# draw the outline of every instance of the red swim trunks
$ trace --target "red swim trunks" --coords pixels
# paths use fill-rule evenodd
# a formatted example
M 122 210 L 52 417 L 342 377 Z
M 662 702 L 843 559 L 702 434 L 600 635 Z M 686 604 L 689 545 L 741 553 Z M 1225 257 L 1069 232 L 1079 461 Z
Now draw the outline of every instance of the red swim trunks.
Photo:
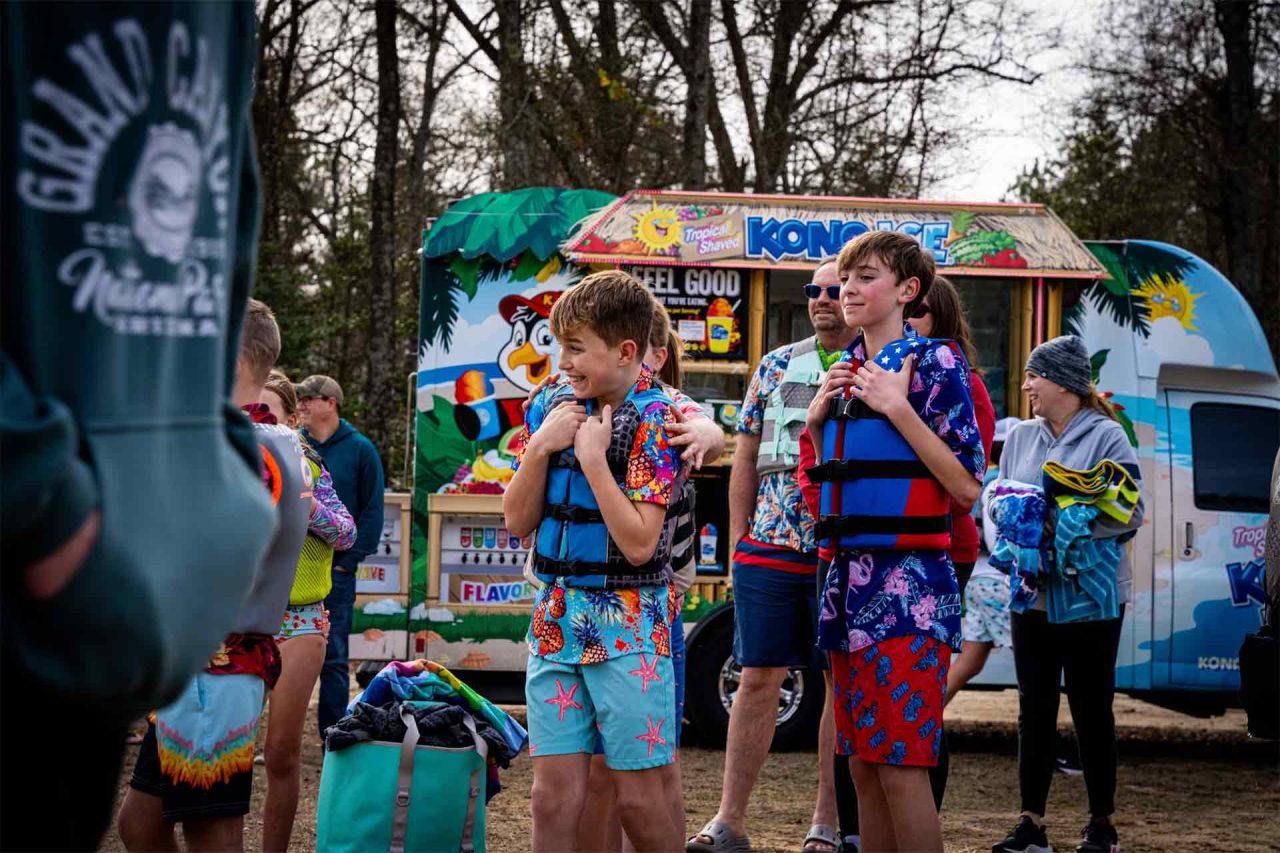
M 855 756 L 866 762 L 930 767 L 936 765 L 941 741 L 943 708 L 951 648 L 935 639 L 917 635 L 896 637 L 851 653 L 830 652 L 835 694 L 835 716 L 837 727 L 837 753 Z

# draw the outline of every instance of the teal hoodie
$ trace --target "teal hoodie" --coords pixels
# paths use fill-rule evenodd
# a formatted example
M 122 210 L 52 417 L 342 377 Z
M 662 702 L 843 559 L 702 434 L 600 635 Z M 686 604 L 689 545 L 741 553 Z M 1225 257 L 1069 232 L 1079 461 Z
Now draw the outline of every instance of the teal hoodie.
M 3 675 L 19 670 L 54 692 L 74 696 L 102 720 L 125 719 L 173 699 L 229 631 L 274 527 L 274 518 L 251 425 L 229 402 L 242 317 L 251 284 L 256 243 L 258 194 L 250 120 L 256 20 L 252 3 L 159 3 L 7 3 L 2 6 L 4 78 L 0 85 L 3 164 L 0 413 Z M 102 530 L 86 562 L 63 589 L 50 600 L 32 600 L 21 581 L 24 567 L 56 550 L 96 507 Z

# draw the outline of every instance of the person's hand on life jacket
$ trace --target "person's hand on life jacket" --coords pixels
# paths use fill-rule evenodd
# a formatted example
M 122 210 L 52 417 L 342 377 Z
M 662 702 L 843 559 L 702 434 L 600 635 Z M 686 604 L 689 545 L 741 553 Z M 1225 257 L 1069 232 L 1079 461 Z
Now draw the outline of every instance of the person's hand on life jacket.
M 560 374 L 556 372 L 545 378 L 536 385 L 528 394 L 521 405 L 522 414 L 526 416 L 533 400 L 541 391 L 549 385 L 557 383 L 560 378 Z
M 575 438 L 581 426 L 587 419 L 585 407 L 578 403 L 567 403 L 556 407 L 549 413 L 540 426 L 533 434 L 530 440 L 530 446 L 535 445 L 545 453 L 554 453 L 575 445 Z
M 675 406 L 669 406 L 672 417 L 665 426 L 670 446 L 685 448 L 681 455 L 681 461 L 692 464 L 693 470 L 700 470 L 708 453 L 715 451 L 718 457 L 723 447 L 723 431 L 712 420 L 704 418 L 691 421 Z M 714 451 L 718 442 L 721 450 Z
M 820 447 L 822 426 L 826 420 L 831 400 L 846 390 L 854 381 L 854 373 L 850 362 L 840 361 L 832 365 L 828 371 L 824 384 L 809 404 L 806 414 L 806 430 L 811 434 L 816 446 Z
M 914 354 L 907 354 L 899 371 L 889 371 L 873 361 L 865 363 L 857 372 L 852 389 L 852 394 L 860 399 L 872 409 L 891 419 L 905 411 L 912 411 L 907 396 L 911 379 Z
M 573 444 L 576 457 L 584 465 L 604 461 L 610 444 L 612 431 L 612 407 L 605 403 L 598 417 L 587 417 L 578 429 Z

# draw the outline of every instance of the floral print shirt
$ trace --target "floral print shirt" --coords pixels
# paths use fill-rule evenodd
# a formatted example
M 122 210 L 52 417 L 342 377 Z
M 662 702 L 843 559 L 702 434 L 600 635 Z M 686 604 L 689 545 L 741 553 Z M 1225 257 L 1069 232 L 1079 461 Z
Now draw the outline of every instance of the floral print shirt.
M 776 471 L 760 476 L 757 492 L 757 504 L 748 534 L 754 541 L 802 552 L 811 552 L 817 548 L 814 532 L 814 520 L 802 498 L 795 471 Z M 781 382 L 791 359 L 793 345 L 789 344 L 765 354 L 751 379 L 740 410 L 736 428 L 737 433 L 761 436 L 769 396 Z
M 675 614 L 675 590 L 671 584 L 612 590 L 588 589 L 567 585 L 561 577 L 539 590 L 527 637 L 530 653 L 550 661 L 576 665 L 596 663 L 633 654 L 670 656 L 670 626 Z M 669 506 L 680 466 L 679 449 L 669 444 L 665 426 L 672 413 L 667 405 L 657 401 L 645 408 L 635 435 L 623 491 L 631 501 Z M 550 386 L 535 397 L 526 415 L 525 425 L 517 442 L 515 468 L 521 463 L 528 440 L 543 422 L 549 400 L 559 389 Z M 654 374 L 645 366 L 632 392 L 637 393 L 655 387 Z
M 842 550 L 828 569 L 821 605 L 819 633 L 820 648 L 853 652 L 886 639 L 913 634 L 933 637 L 959 651 L 961 643 L 961 601 L 951 560 L 946 551 L 885 551 Z M 973 407 L 968 367 L 947 345 L 931 346 L 916 362 L 907 397 L 918 415 L 951 449 L 957 460 L 979 481 L 986 463 Z M 862 335 L 857 336 L 849 351 L 855 362 L 867 360 Z M 915 331 L 906 323 L 903 337 L 915 337 Z

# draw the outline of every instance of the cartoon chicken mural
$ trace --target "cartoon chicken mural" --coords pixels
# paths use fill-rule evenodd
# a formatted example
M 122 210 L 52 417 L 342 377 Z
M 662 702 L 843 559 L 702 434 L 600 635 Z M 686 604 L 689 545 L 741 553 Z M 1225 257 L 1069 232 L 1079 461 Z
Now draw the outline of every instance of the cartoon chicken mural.
M 560 347 L 551 334 L 549 326 L 550 310 L 564 291 L 545 291 L 528 298 L 513 293 L 500 300 L 498 309 L 503 318 L 512 327 L 510 336 L 499 352 L 498 363 L 503 374 L 519 388 L 529 391 L 550 374 Z
M 550 309 L 564 291 L 543 291 L 530 297 L 513 294 L 500 299 L 498 311 L 511 328 L 510 335 L 498 352 L 497 361 L 500 371 L 520 393 L 516 396 L 496 397 L 493 385 L 480 370 L 469 370 L 460 375 L 455 386 L 455 400 L 459 404 L 454 410 L 454 419 L 462 434 L 471 441 L 496 438 L 524 422 L 521 407 L 525 394 L 552 373 L 559 347 L 549 330 Z

